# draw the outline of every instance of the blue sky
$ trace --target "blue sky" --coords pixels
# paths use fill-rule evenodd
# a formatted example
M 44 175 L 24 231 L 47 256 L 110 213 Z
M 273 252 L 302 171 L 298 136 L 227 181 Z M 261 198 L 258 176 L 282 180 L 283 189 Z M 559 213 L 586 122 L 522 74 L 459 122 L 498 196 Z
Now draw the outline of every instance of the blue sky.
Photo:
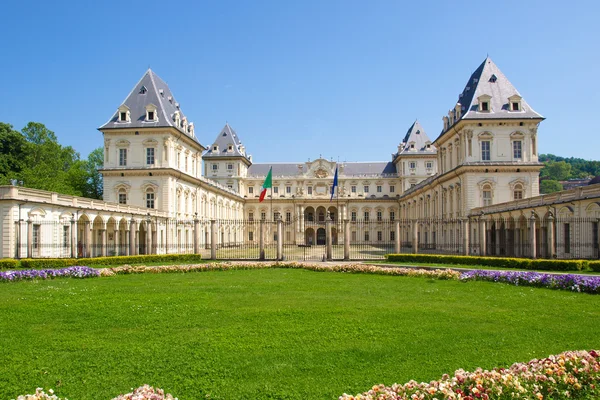
M 600 110 L 600 80 L 598 76 L 600 30 L 597 18 L 600 13 L 600 2 L 510 1 L 453 2 L 351 1 L 216 1 L 164 2 L 145 1 L 59 2 L 14 1 L 3 5 L 3 21 L 0 25 L 0 46 L 5 57 L 0 66 L 0 120 L 21 129 L 28 121 L 40 121 L 56 132 L 61 143 L 72 146 L 84 156 L 102 144 L 102 135 L 96 129 L 110 117 L 149 66 L 168 83 L 189 120 L 194 121 L 197 138 L 206 146 L 211 143 L 227 120 L 236 130 L 255 162 L 304 161 L 322 156 L 342 161 L 387 161 L 416 117 L 433 140 L 440 133 L 443 117 L 455 103 L 471 73 L 489 54 L 531 106 L 547 118 L 539 127 L 539 152 L 598 160 L 599 129 L 596 118 Z

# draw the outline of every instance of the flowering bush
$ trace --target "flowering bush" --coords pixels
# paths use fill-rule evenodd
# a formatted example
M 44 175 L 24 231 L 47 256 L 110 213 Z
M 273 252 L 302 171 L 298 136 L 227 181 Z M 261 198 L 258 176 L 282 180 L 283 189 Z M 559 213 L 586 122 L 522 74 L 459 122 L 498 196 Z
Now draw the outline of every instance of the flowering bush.
M 163 390 L 158 388 L 154 388 L 148 385 L 144 385 L 136 389 L 132 393 L 128 393 L 124 395 L 120 395 L 112 400 L 178 400 L 175 398 L 170 394 L 165 395 Z
M 58 277 L 87 278 L 100 276 L 100 272 L 96 269 L 85 266 L 75 266 L 61 269 L 27 270 L 20 270 L 0 271 L 0 282 L 7 281 L 31 280 L 36 279 L 50 279 Z
M 52 389 L 49 390 L 49 394 L 45 393 L 42 388 L 37 388 L 35 394 L 31 395 L 23 395 L 19 396 L 16 400 L 68 400 L 66 399 L 61 399 L 57 397 L 54 393 Z
M 340 400 L 388 400 L 411 399 L 428 400 L 439 399 L 467 400 L 484 399 L 512 399 L 516 398 L 529 399 L 587 399 L 600 397 L 600 353 L 593 351 L 575 351 L 563 353 L 543 359 L 534 359 L 527 363 L 515 363 L 509 369 L 499 368 L 490 371 L 478 369 L 473 373 L 458 369 L 453 376 L 444 375 L 440 380 L 427 383 L 418 383 L 412 380 L 403 385 L 395 384 L 389 387 L 382 385 L 373 386 L 371 390 L 355 396 L 345 394 L 339 397 Z
M 549 274 L 533 272 L 505 271 L 481 270 L 473 270 L 461 274 L 460 279 L 464 281 L 474 280 L 500 282 L 516 285 L 542 287 L 556 289 L 590 293 L 595 294 L 600 294 L 600 276 L 588 276 L 568 274 Z

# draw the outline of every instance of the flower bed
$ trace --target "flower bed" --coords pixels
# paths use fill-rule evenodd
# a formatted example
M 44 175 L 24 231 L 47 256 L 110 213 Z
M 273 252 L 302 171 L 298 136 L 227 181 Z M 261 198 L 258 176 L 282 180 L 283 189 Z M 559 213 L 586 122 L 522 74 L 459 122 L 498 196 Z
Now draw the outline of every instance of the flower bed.
M 563 353 L 543 359 L 534 359 L 527 363 L 515 363 L 509 369 L 499 368 L 490 371 L 479 369 L 473 372 L 457 370 L 452 377 L 445 375 L 439 380 L 426 383 L 411 381 L 403 385 L 395 384 L 391 386 L 377 385 L 367 392 L 354 396 L 346 394 L 339 397 L 340 400 L 388 400 L 411 399 L 429 400 L 438 399 L 461 399 L 465 400 L 484 399 L 587 399 L 600 397 L 600 356 L 598 351 L 575 351 Z
M 96 269 L 85 266 L 74 266 L 60 269 L 26 270 L 22 270 L 0 271 L 0 282 L 7 281 L 34 280 L 32 279 L 50 279 L 58 277 L 85 278 L 97 277 L 100 276 L 100 271 Z
M 473 270 L 461 274 L 460 279 L 464 281 L 475 280 L 484 281 L 501 282 L 519 286 L 530 286 L 589 293 L 596 294 L 600 294 L 600 277 L 568 274 L 549 274 L 533 272 L 503 271 L 481 270 Z
M 112 400 L 178 400 L 170 394 L 165 394 L 163 390 L 158 388 L 154 388 L 148 385 L 144 385 L 134 390 L 130 393 L 116 397 Z M 31 395 L 21 395 L 15 400 L 68 400 L 59 398 L 55 395 L 52 389 L 50 389 L 48 394 L 44 392 L 42 388 L 37 388 L 35 394 Z

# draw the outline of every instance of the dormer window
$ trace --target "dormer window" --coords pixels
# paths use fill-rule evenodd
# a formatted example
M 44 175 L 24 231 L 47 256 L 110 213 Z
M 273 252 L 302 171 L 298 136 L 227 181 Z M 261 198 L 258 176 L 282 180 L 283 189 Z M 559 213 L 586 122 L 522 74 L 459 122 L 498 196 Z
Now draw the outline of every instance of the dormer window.
M 154 104 L 150 103 L 145 107 L 146 111 L 146 121 L 151 122 L 156 122 L 157 120 L 157 114 L 156 112 L 157 108 Z
M 140 89 L 139 94 L 146 94 L 147 90 L 148 89 L 144 86 L 143 85 Z
M 522 98 L 518 95 L 514 95 L 508 98 L 509 106 L 509 110 L 512 111 L 520 111 L 522 110 L 521 103 Z
M 228 152 L 233 152 L 233 146 L 232 145 L 228 145 Z
M 129 108 L 126 105 L 122 105 L 118 110 L 118 122 L 130 122 L 130 112 Z
M 175 126 L 179 128 L 181 127 L 181 119 L 179 111 L 176 111 L 174 114 L 173 119 L 175 123 Z
M 491 108 L 490 104 L 491 96 L 485 94 L 478 97 L 479 105 L 479 112 L 490 112 Z
M 489 82 L 494 83 L 497 81 L 497 78 L 495 74 L 492 74 L 489 80 Z
M 212 151 L 214 152 L 218 152 L 218 145 L 213 145 Z

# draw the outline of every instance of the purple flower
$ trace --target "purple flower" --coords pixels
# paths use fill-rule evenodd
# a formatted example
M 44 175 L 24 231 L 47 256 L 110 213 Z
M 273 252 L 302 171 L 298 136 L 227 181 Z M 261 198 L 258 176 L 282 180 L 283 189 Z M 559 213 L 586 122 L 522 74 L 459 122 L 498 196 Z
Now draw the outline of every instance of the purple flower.
M 85 266 L 74 266 L 60 269 L 24 270 L 18 270 L 0 271 L 0 282 L 24 280 L 43 279 L 50 279 L 58 277 L 84 278 L 97 277 L 100 275 L 99 270 Z

